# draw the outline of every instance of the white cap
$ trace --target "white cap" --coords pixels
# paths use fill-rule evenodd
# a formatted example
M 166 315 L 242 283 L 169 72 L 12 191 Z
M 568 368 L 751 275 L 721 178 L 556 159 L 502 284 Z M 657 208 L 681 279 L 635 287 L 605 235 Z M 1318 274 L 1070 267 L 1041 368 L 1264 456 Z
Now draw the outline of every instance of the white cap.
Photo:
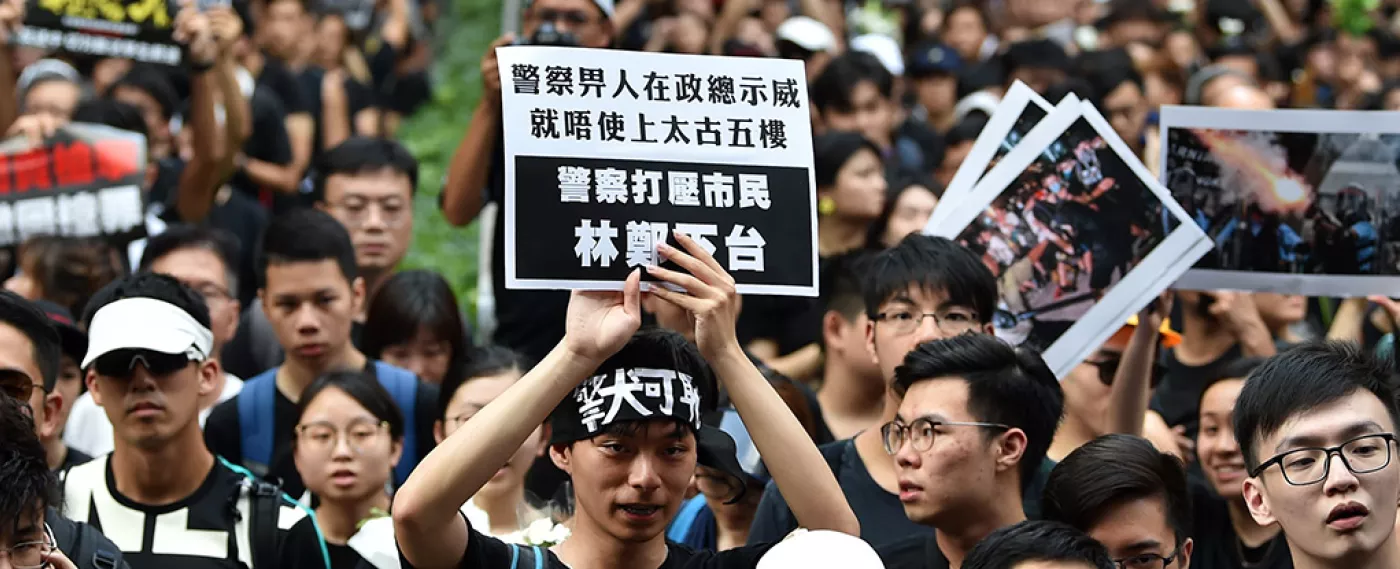
M 969 114 L 974 111 L 980 111 L 985 113 L 989 117 L 994 115 L 1001 101 L 1001 99 L 995 95 L 986 91 L 979 91 L 966 96 L 955 104 L 953 113 L 956 121 L 960 121 Z
M 213 332 L 184 310 L 170 303 L 152 298 L 136 297 L 118 300 L 102 307 L 94 315 L 88 329 L 89 347 L 80 367 L 86 369 L 99 357 L 118 350 L 131 349 L 148 350 L 166 354 L 187 354 L 191 360 L 202 361 L 210 357 L 213 345 Z
M 811 531 L 798 531 L 770 549 L 757 563 L 756 569 L 801 569 L 824 568 L 859 569 L 884 569 L 884 565 L 875 550 L 867 543 L 859 538 L 842 533 L 827 530 Z
M 875 56 L 892 75 L 903 75 L 905 63 L 900 47 L 894 39 L 884 34 L 865 34 L 851 40 L 850 45 L 852 50 L 865 52 Z
M 835 36 L 826 25 L 810 17 L 804 16 L 794 16 L 784 21 L 776 30 L 776 39 L 788 41 L 810 52 L 825 52 L 833 49 L 836 44 Z

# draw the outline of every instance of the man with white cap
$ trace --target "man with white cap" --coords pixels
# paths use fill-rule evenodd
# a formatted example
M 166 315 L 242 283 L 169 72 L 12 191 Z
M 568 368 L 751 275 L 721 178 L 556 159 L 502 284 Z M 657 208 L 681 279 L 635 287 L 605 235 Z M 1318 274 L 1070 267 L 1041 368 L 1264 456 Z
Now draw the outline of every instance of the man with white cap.
M 93 296 L 85 319 L 89 324 L 89 348 L 81 364 L 86 371 L 86 384 L 112 423 L 116 435 L 114 452 L 70 470 L 64 486 L 65 515 L 103 530 L 133 566 L 145 569 L 227 567 L 231 561 L 255 569 L 278 566 L 285 529 L 303 516 L 277 488 L 252 481 L 206 449 L 198 421 L 199 400 L 213 389 L 219 369 L 212 359 L 213 337 L 208 309 L 199 293 L 171 277 L 143 272 L 111 283 Z
M 777 29 L 775 33 L 777 50 L 780 58 L 802 60 L 806 67 L 806 74 L 809 81 L 815 79 L 830 60 L 837 47 L 837 40 L 829 27 L 814 18 L 799 15 L 786 19 Z

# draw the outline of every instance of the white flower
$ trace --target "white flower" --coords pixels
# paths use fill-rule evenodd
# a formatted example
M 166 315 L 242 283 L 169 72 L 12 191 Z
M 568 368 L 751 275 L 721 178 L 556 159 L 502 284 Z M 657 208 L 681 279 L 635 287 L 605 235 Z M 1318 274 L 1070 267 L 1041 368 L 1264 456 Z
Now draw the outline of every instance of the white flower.
M 542 518 L 529 525 L 523 532 L 523 540 L 526 545 L 546 547 L 550 547 L 560 544 L 570 536 L 570 532 L 567 527 L 555 524 L 551 519 Z

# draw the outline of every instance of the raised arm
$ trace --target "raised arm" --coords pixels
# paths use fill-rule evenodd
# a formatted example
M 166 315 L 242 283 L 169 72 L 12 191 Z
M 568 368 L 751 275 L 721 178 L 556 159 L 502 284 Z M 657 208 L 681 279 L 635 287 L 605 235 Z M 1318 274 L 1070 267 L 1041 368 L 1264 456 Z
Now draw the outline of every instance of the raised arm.
M 453 155 L 444 180 L 442 210 L 445 218 L 454 226 L 465 226 L 475 219 L 483 206 L 484 192 L 491 167 L 496 139 L 499 135 L 501 122 L 500 76 L 495 50 L 514 41 L 514 34 L 507 34 L 494 41 L 482 59 L 481 70 L 483 82 L 483 93 L 464 136 Z
M 423 459 L 394 498 L 393 517 L 398 544 L 408 562 L 421 569 L 456 567 L 467 550 L 469 525 L 457 510 L 485 484 L 576 385 L 593 372 L 602 361 L 622 348 L 640 325 L 640 273 L 635 272 L 628 278 L 624 292 L 574 293 L 568 309 L 565 339 L 527 374 Z
M 809 436 L 784 402 L 742 350 L 736 337 L 735 327 L 738 313 L 738 296 L 733 278 L 697 243 L 686 235 L 677 233 L 676 238 L 686 252 L 663 245 L 658 249 L 665 256 L 690 274 L 650 266 L 649 271 L 655 277 L 686 289 L 686 294 L 652 286 L 650 294 L 684 309 L 691 315 L 694 324 L 696 343 L 727 391 L 774 480 L 801 526 L 810 529 L 832 530 L 859 536 L 859 524 L 833 474 Z
M 1160 336 L 1160 325 L 1170 311 L 1172 292 L 1166 292 L 1155 302 L 1138 313 L 1138 323 L 1124 352 L 1110 390 L 1109 421 L 1109 432 L 1141 436 L 1144 430 L 1145 418 L 1152 390 L 1151 378 Z
M 16 75 L 13 65 L 13 53 L 10 46 L 14 35 L 18 30 L 23 20 L 25 8 L 25 0 L 2 0 L 0 4 L 0 95 L 0 122 L 0 131 L 7 130 L 17 117 L 19 102 L 16 96 Z

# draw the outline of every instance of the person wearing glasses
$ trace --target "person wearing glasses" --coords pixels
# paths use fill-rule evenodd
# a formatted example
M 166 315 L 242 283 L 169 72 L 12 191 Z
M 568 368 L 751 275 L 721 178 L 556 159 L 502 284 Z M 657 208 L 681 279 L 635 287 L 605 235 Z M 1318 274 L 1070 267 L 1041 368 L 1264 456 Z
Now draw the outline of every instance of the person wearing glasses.
M 903 397 L 894 418 L 880 429 L 885 451 L 893 458 L 898 479 L 899 499 L 909 520 L 935 528 L 934 538 L 913 537 L 878 549 L 888 569 L 960 568 L 969 550 L 994 530 L 1027 520 L 1022 496 L 1040 469 L 1063 410 L 1063 396 L 1058 381 L 1037 353 L 1024 348 L 1014 348 L 990 335 L 966 334 L 920 344 L 895 371 L 893 391 Z
M 391 480 L 394 466 L 402 455 L 404 418 L 393 399 L 377 381 L 361 372 L 331 372 L 318 378 L 303 393 L 293 446 L 296 466 L 309 490 L 319 498 L 315 520 L 324 536 L 327 553 L 334 568 L 354 568 L 366 559 L 353 547 L 360 527 L 369 520 L 387 518 L 391 500 L 386 484 Z M 322 553 L 312 518 L 306 517 L 291 527 L 289 543 L 297 544 L 298 550 L 288 556 L 294 567 L 318 567 L 322 562 Z
M 1190 536 L 1192 508 L 1185 469 L 1180 460 L 1158 450 L 1146 439 L 1126 434 L 1110 434 L 1091 441 L 1073 451 L 1052 469 L 1042 496 L 1043 519 L 1062 522 L 1082 531 L 1105 546 L 1118 569 L 1190 569 L 1194 544 Z
M 237 332 L 240 307 L 236 261 L 239 257 L 239 245 L 232 235 L 221 230 L 191 225 L 178 225 L 148 239 L 138 270 L 168 275 L 181 281 L 200 294 L 208 307 L 213 335 L 212 361 L 221 365 L 222 348 Z M 104 412 L 93 400 L 91 393 L 83 393 L 74 403 L 63 439 L 71 446 L 91 456 L 97 456 L 111 452 L 113 448 L 113 430 Z M 216 376 L 214 390 L 199 401 L 199 424 L 203 425 L 214 405 L 235 396 L 242 388 L 243 380 L 220 366 L 220 373 Z
M 862 291 L 867 319 L 865 349 L 887 386 L 893 384 L 896 368 L 920 343 L 966 334 L 991 334 L 991 319 L 998 298 L 995 278 L 977 256 L 952 241 L 916 233 L 872 257 L 865 266 Z M 907 518 L 899 498 L 899 486 L 894 462 L 884 448 L 879 427 L 863 429 L 853 438 L 821 446 L 821 451 L 861 523 L 862 537 L 877 548 L 912 536 L 925 537 L 932 535 L 932 529 Z M 749 544 L 778 541 L 799 526 L 785 500 L 773 484 L 768 484 L 750 530 Z M 877 426 L 893 420 L 900 404 L 898 395 L 886 388 Z
M 1400 552 L 1395 535 L 1396 504 L 1400 502 L 1400 465 L 1394 464 L 1397 418 L 1397 391 L 1394 367 L 1361 351 L 1355 344 L 1315 343 L 1298 346 L 1267 360 L 1249 375 L 1234 409 L 1234 428 L 1249 474 L 1243 481 L 1243 494 L 1251 515 L 1260 524 L 1279 524 L 1297 569 L 1376 569 L 1400 567 Z
M 49 471 L 46 453 L 23 401 L 0 395 L 0 479 L 4 479 L 4 497 L 0 501 L 0 520 L 6 520 L 0 527 L 0 566 L 16 569 L 78 569 L 58 547 L 56 538 L 46 522 L 46 512 L 54 503 L 56 481 Z
M 82 362 L 88 388 L 107 415 L 116 435 L 113 453 L 70 469 L 65 480 L 63 505 L 67 516 L 103 529 L 137 569 L 214 569 L 240 563 L 253 569 L 277 566 L 287 540 L 285 528 L 305 515 L 272 486 L 251 482 L 247 476 L 211 453 L 201 437 L 198 402 L 212 392 L 220 368 L 212 360 L 213 339 L 207 305 L 199 293 L 170 276 L 140 272 L 111 283 L 96 294 L 84 319 L 89 332 L 89 349 Z

